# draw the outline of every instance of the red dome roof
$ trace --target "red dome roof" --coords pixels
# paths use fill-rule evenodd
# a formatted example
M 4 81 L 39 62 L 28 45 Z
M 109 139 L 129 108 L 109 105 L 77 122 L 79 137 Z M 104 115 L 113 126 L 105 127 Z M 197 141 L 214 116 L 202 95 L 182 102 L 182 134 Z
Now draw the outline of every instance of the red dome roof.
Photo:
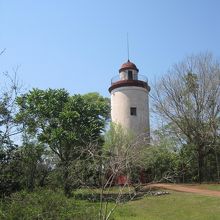
M 128 69 L 132 69 L 137 71 L 138 72 L 139 71 L 135 64 L 131 62 L 130 61 L 129 59 L 126 63 L 122 64 L 121 69 L 120 67 L 119 72 L 121 72 Z

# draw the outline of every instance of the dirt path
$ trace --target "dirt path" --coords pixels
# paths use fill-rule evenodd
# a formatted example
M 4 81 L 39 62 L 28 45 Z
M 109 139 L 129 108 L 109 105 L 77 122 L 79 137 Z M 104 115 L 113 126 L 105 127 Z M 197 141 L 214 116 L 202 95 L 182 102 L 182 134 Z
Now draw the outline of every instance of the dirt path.
M 193 187 L 187 186 L 183 186 L 176 184 L 150 184 L 149 187 L 153 187 L 166 189 L 182 192 L 196 193 L 196 194 L 212 196 L 220 197 L 220 191 L 209 190 L 205 189 L 200 189 Z

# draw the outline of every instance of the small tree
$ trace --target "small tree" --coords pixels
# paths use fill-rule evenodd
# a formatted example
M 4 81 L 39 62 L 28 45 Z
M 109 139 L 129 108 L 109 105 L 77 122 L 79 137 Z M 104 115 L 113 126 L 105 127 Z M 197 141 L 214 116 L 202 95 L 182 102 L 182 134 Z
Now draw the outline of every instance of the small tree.
M 29 190 L 29 191 L 33 191 L 36 185 L 40 186 L 40 184 L 35 182 L 40 182 L 44 175 L 44 170 L 42 170 L 42 167 L 45 166 L 44 158 L 46 155 L 45 149 L 43 145 L 38 143 L 39 142 L 32 140 L 27 141 L 29 142 L 23 143 L 23 146 L 20 146 L 18 150 L 20 157 L 20 162 L 17 164 L 19 165 L 23 175 L 21 177 L 21 181 L 24 189 L 25 188 Z
M 99 174 L 99 183 L 96 189 L 95 187 L 88 186 L 85 181 L 83 186 L 88 188 L 94 198 L 92 199 L 98 200 L 100 204 L 99 210 L 98 219 L 103 220 L 108 220 L 112 215 L 117 207 L 125 201 L 129 201 L 135 198 L 138 194 L 138 189 L 140 185 L 140 182 L 135 185 L 135 188 L 133 184 L 133 178 L 136 167 L 143 166 L 142 155 L 144 148 L 146 148 L 146 144 L 144 140 L 134 136 L 131 133 L 124 129 L 119 125 L 115 124 L 111 124 L 110 129 L 106 132 L 105 137 L 105 142 L 104 147 L 100 155 L 96 150 L 96 146 L 90 145 L 89 151 L 90 153 L 90 157 L 97 163 L 93 163 L 93 170 L 97 170 Z M 124 176 L 124 181 L 119 184 L 118 178 Z M 136 174 L 137 179 L 140 177 Z M 99 196 L 97 199 L 97 192 Z M 113 186 L 117 186 L 114 189 Z
M 15 100 L 19 93 L 21 88 L 19 85 L 17 78 L 17 68 L 14 71 L 14 77 L 10 76 L 7 72 L 0 75 L 1 77 L 0 101 L 0 196 L 8 195 L 20 188 L 19 177 L 21 173 L 17 168 L 17 164 L 19 160 L 19 156 L 17 153 L 17 147 L 18 147 L 14 141 L 20 132 L 17 125 L 14 120 L 14 117 L 17 111 L 16 101 Z

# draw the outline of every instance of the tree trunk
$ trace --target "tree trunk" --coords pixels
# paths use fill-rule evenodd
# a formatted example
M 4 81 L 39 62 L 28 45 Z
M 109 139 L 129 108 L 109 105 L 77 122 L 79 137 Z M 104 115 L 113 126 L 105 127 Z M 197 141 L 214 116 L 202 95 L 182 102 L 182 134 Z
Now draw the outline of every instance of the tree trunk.
M 70 197 L 71 195 L 71 185 L 69 179 L 69 169 L 68 162 L 64 162 L 63 171 L 64 187 L 64 193 L 66 197 Z
M 203 172 L 204 170 L 204 155 L 202 151 L 202 149 L 203 148 L 199 147 L 198 152 L 198 178 L 200 185 L 203 181 L 204 175 L 203 176 L 204 172 Z
M 28 191 L 33 192 L 35 183 L 35 176 L 36 170 L 36 166 L 35 164 L 33 165 L 29 165 L 32 166 L 29 172 L 28 178 L 27 181 L 27 185 Z

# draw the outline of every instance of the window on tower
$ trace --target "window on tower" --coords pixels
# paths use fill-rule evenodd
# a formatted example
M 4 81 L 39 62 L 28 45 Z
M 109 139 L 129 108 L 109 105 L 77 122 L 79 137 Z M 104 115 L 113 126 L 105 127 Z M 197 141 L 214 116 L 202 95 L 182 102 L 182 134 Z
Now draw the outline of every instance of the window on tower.
M 133 79 L 133 75 L 131 70 L 128 70 L 128 80 L 132 80 Z
M 136 107 L 131 107 L 130 110 L 130 115 L 135 116 L 137 115 Z

